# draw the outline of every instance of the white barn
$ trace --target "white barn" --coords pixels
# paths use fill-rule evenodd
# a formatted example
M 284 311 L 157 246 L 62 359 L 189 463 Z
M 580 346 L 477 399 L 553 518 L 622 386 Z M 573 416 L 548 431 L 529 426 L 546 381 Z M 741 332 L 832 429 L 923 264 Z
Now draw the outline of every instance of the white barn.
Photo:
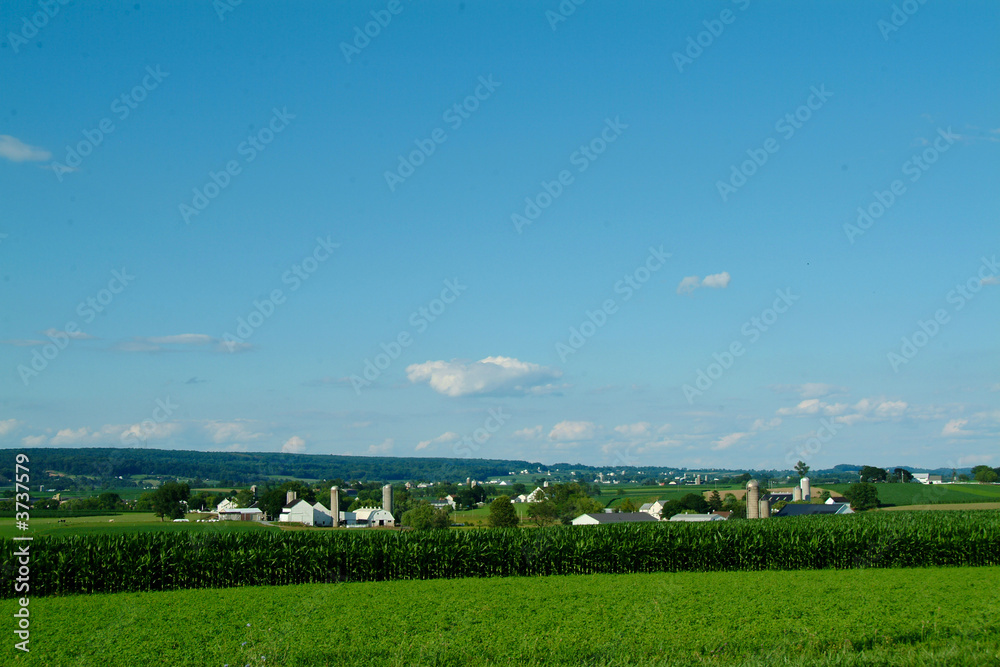
M 234 507 L 229 509 L 225 509 L 218 512 L 218 516 L 220 520 L 245 521 L 263 521 L 264 516 L 263 511 L 256 507 L 250 508 L 238 508 Z
M 377 526 L 394 526 L 395 522 L 392 514 L 383 508 L 361 508 L 354 512 L 354 520 L 353 525 L 362 525 L 370 527 Z
M 311 504 L 303 499 L 298 499 L 286 504 L 282 509 L 279 521 L 284 522 L 295 522 L 311 526 L 332 526 L 332 515 L 329 510 L 319 503 Z

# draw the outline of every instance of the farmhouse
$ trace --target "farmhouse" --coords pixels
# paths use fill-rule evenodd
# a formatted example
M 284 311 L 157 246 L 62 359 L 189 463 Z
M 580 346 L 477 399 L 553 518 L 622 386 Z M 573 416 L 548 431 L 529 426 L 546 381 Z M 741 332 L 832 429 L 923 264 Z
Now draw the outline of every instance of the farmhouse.
M 648 513 L 658 519 L 665 503 L 661 500 L 657 500 L 652 503 L 645 503 L 641 506 L 639 511 Z
M 541 502 L 545 496 L 544 492 L 541 487 L 536 487 L 531 493 L 526 496 L 525 502 L 534 503 Z
M 659 520 L 646 512 L 633 512 L 631 513 L 602 513 L 584 514 L 572 520 L 572 525 L 600 525 L 618 523 L 643 522 L 654 522 Z
M 845 503 L 831 503 L 829 504 L 790 504 L 785 506 L 773 516 L 777 517 L 798 516 L 828 514 L 850 514 L 854 513 L 849 504 Z
M 942 476 L 940 475 L 925 473 L 912 473 L 913 479 L 923 484 L 938 484 L 943 482 Z

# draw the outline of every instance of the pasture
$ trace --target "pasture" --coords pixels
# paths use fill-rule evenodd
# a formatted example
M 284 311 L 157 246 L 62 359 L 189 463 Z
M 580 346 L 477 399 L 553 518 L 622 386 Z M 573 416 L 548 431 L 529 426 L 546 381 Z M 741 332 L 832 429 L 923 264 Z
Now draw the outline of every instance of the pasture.
M 31 518 L 29 522 L 30 529 L 27 533 L 17 530 L 13 520 L 0 521 L 0 539 L 8 539 L 18 535 L 29 535 L 37 537 L 63 537 L 83 535 L 120 535 L 153 532 L 186 532 L 197 533 L 213 531 L 221 532 L 268 530 L 277 530 L 277 528 L 265 526 L 256 522 L 241 522 L 233 521 L 209 523 L 197 523 L 196 519 L 209 517 L 210 515 L 193 513 L 186 515 L 190 522 L 173 523 L 169 519 L 162 521 L 152 513 L 129 512 L 111 516 L 66 517 L 61 523 L 58 517 Z
M 1000 502 L 1000 484 L 944 484 L 927 485 L 916 483 L 877 483 L 876 486 L 880 503 L 885 506 L 898 506 L 996 502 Z M 842 494 L 851 485 L 845 484 L 831 484 L 821 486 L 833 493 Z
M 351 583 L 32 598 L 30 654 L 4 647 L 10 665 L 132 667 L 136 665 L 317 667 L 331 665 L 455 666 L 478 665 L 801 665 L 986 666 L 1000 663 L 1000 624 L 991 595 L 983 594 L 1000 576 L 1000 567 L 839 571 L 672 573 Z M 0 615 L 11 618 L 16 602 L 2 600 Z

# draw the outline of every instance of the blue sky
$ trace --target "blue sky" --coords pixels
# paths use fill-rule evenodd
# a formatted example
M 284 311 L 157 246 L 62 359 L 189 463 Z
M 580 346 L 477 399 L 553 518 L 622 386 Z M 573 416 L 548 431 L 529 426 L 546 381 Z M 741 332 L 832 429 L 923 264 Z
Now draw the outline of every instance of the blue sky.
M 1000 9 L 993 3 L 599 3 L 246 3 L 232 6 L 223 1 L 90 5 L 5 2 L 0 10 L 0 446 L 138 446 L 202 450 L 485 457 L 609 464 L 781 468 L 802 458 L 815 468 L 844 463 L 957 467 L 1000 462 L 1000 358 L 997 343 L 999 285 L 996 175 L 1000 166 Z

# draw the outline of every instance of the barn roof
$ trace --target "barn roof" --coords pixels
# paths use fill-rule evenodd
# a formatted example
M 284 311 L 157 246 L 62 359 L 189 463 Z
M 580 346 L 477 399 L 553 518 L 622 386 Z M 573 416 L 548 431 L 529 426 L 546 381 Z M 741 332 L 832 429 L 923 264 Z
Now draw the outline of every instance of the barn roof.
M 656 518 L 645 512 L 638 512 L 624 513 L 621 512 L 617 513 L 593 513 L 587 515 L 601 524 L 606 524 L 632 522 L 640 522 L 657 521 Z

